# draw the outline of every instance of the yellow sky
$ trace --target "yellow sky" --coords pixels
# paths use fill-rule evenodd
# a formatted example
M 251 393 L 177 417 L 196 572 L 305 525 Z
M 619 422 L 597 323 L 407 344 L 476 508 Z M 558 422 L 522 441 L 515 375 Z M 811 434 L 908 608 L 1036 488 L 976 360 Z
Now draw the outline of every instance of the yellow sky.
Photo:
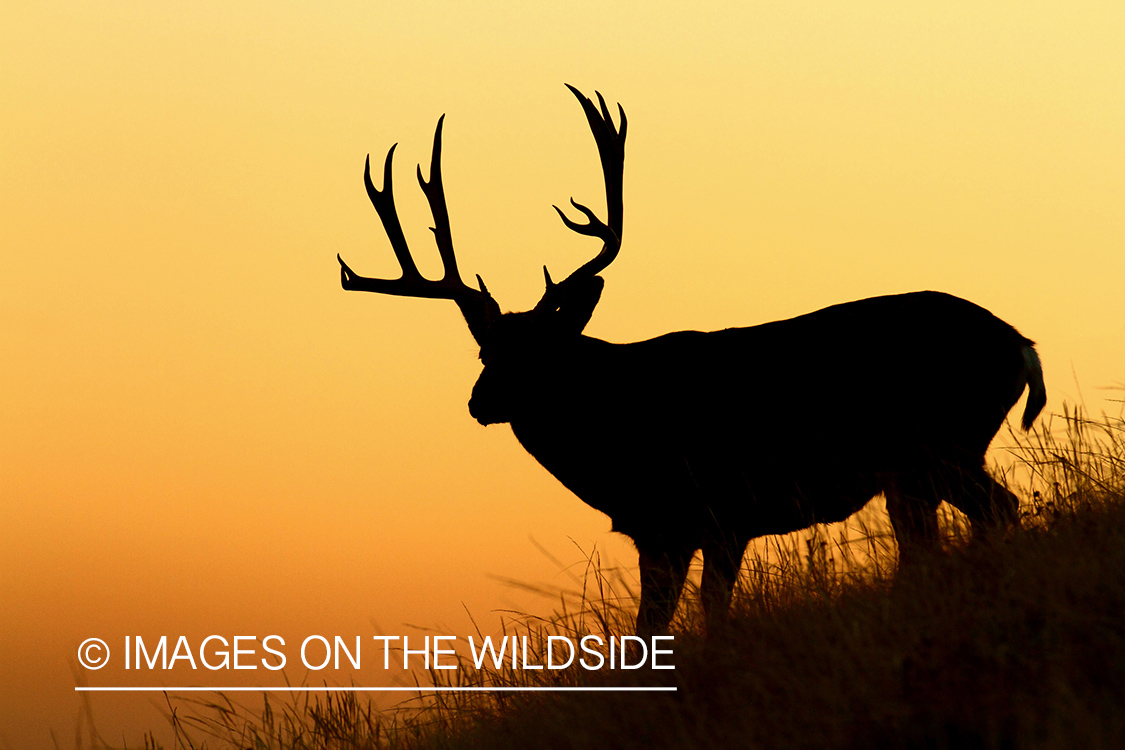
M 0 12 L 0 529 L 0 607 L 10 614 L 0 630 L 0 746 L 50 747 L 49 727 L 70 738 L 77 704 L 68 662 L 82 637 L 191 633 L 396 631 L 405 622 L 470 632 L 462 601 L 479 617 L 523 599 L 487 576 L 563 581 L 529 536 L 569 563 L 594 544 L 632 562 L 601 516 L 567 493 L 520 448 L 506 427 L 480 428 L 464 408 L 480 364 L 454 305 L 340 291 L 335 253 L 366 275 L 395 274 L 394 260 L 361 184 L 362 159 L 397 142 L 399 214 L 423 271 L 438 272 L 424 200 L 411 175 L 444 112 L 446 190 L 462 274 L 481 273 L 505 309 L 527 309 L 541 294 L 541 264 L 561 277 L 593 254 L 597 243 L 565 231 L 549 206 L 571 197 L 602 206 L 596 147 L 564 81 L 623 103 L 630 118 L 625 180 L 625 244 L 587 333 L 620 342 L 680 329 L 751 325 L 866 296 L 932 288 L 973 299 L 1040 343 L 1051 407 L 1082 395 L 1093 410 L 1105 408 L 1125 370 L 1125 11 L 1116 4 L 889 2 L 656 4 L 402 3 L 9 3 Z M 103 733 L 139 732 L 140 701 L 105 702 Z

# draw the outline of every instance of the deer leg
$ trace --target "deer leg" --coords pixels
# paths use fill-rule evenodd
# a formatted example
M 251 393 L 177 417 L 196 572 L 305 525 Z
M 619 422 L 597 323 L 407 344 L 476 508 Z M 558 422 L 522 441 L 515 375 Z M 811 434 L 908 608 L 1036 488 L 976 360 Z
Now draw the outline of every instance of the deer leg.
M 956 508 L 968 516 L 972 524 L 974 538 L 990 529 L 1006 527 L 1019 524 L 1019 500 L 1014 494 L 991 477 L 981 461 L 957 467 L 953 475 L 947 480 L 950 488 L 947 500 Z
M 899 550 L 899 566 L 912 564 L 920 554 L 937 547 L 939 540 L 937 517 L 937 509 L 940 502 L 932 478 L 927 474 L 899 476 L 885 489 L 888 512 Z
M 660 548 L 647 545 L 638 545 L 641 588 L 641 597 L 636 628 L 637 635 L 643 638 L 664 633 L 670 623 L 683 588 L 690 562 L 696 550 L 691 548 Z
M 709 543 L 705 542 L 703 548 L 704 564 L 701 585 L 701 595 L 708 636 L 718 632 L 728 621 L 729 609 L 735 584 L 745 551 L 747 542 L 737 539 L 725 539 L 719 542 Z

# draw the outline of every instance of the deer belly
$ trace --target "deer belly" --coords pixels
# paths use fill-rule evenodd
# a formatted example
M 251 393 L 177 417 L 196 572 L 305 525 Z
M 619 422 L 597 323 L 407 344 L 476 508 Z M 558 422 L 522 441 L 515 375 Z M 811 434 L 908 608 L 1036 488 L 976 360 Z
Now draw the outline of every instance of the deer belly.
M 826 465 L 820 460 L 796 461 L 776 455 L 763 455 L 761 448 L 727 440 L 709 441 L 703 447 L 687 447 L 643 439 L 643 431 L 628 436 L 570 429 L 540 431 L 515 423 L 512 428 L 522 445 L 553 475 L 585 503 L 611 517 L 614 529 L 635 539 L 643 537 L 678 538 L 688 542 L 714 530 L 734 532 L 747 538 L 794 531 L 817 524 L 843 520 L 864 506 L 879 491 L 875 472 L 854 465 Z

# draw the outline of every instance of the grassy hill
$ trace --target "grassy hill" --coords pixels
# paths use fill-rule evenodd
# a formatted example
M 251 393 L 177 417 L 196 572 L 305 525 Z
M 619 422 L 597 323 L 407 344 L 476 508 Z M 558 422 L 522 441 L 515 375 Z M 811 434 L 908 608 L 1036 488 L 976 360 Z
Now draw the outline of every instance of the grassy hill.
M 836 541 L 817 531 L 776 544 L 747 563 L 729 629 L 710 638 L 699 636 L 691 604 L 678 613 L 674 671 L 544 673 L 508 669 L 458 670 L 460 685 L 675 685 L 676 693 L 445 693 L 426 700 L 422 708 L 385 715 L 350 694 L 280 706 L 269 701 L 260 715 L 233 710 L 221 701 L 190 706 L 175 719 L 183 747 L 307 748 L 318 750 L 364 748 L 1116 748 L 1125 747 L 1125 429 L 1119 418 L 1091 422 L 1069 413 L 1058 433 L 1045 426 L 1019 449 L 1027 476 L 1021 528 L 1002 537 L 969 543 L 963 523 L 951 515 L 946 519 L 947 550 L 902 575 L 894 575 L 893 542 L 880 529 L 869 529 L 861 539 Z M 595 592 L 549 621 L 530 621 L 521 627 L 542 647 L 548 634 L 629 633 L 629 606 L 619 606 L 605 575 L 594 570 L 585 583 Z

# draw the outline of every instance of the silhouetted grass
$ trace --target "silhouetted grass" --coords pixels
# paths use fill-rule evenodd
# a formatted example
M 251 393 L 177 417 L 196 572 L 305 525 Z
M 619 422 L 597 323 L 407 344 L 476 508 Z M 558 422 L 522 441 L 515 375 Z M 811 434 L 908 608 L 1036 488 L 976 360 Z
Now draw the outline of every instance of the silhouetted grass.
M 1014 435 L 1016 463 L 1007 476 L 1024 498 L 1022 528 L 997 538 L 969 542 L 964 520 L 952 511 L 945 516 L 946 550 L 895 578 L 894 542 L 879 515 L 869 512 L 833 539 L 822 528 L 757 544 L 744 567 L 729 629 L 706 640 L 700 636 L 693 592 L 676 616 L 675 671 L 600 672 L 462 668 L 452 673 L 431 673 L 432 684 L 489 686 L 666 684 L 678 687 L 676 693 L 433 693 L 411 708 L 381 713 L 353 694 L 298 699 L 282 704 L 268 697 L 261 709 L 237 708 L 224 695 L 205 702 L 177 701 L 173 718 L 177 748 L 218 747 L 325 750 L 360 748 L 589 747 L 934 748 L 1125 747 L 1125 423 L 1119 418 L 1088 419 L 1068 409 L 1026 437 Z M 508 632 L 529 635 L 539 656 L 549 635 L 629 634 L 635 605 L 631 589 L 612 571 L 602 571 L 594 558 L 573 594 L 564 596 L 554 617 L 524 619 Z

